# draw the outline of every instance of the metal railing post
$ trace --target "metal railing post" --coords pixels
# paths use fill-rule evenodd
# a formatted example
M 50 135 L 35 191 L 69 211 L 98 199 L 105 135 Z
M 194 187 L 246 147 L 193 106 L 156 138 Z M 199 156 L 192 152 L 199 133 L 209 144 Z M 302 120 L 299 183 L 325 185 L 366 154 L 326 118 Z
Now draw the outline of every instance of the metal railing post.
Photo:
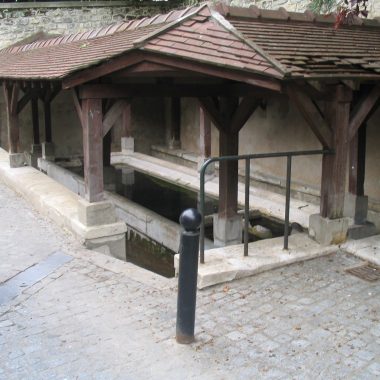
M 290 201 L 290 192 L 291 176 L 292 156 L 288 154 L 287 159 L 287 163 L 286 184 L 286 196 L 285 213 L 285 217 L 284 238 L 284 249 L 287 250 L 288 248 L 289 225 Z
M 248 232 L 249 220 L 249 197 L 250 175 L 250 159 L 248 158 L 246 159 L 245 172 L 245 208 L 244 219 L 245 217 L 244 224 L 244 256 L 248 256 L 248 246 L 249 236 Z
M 180 215 L 180 223 L 184 229 L 181 234 L 181 239 L 179 261 L 179 272 L 178 287 L 177 310 L 176 333 L 176 339 L 177 343 L 186 344 L 192 343 L 194 339 L 195 314 L 196 302 L 198 262 L 199 240 L 199 228 L 202 218 L 200 213 L 195 209 L 187 209 Z

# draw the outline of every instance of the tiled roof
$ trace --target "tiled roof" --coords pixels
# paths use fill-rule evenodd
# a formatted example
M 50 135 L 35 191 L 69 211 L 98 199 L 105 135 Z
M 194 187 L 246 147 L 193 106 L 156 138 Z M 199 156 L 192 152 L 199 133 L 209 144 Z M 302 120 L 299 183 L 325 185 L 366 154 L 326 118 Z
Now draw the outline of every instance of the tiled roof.
M 255 7 L 245 8 L 237 8 L 221 6 L 211 7 L 206 4 L 149 18 L 116 24 L 96 30 L 37 41 L 27 45 L 11 47 L 0 51 L 0 78 L 19 79 L 62 79 L 78 71 L 91 67 L 132 51 L 140 50 L 219 66 L 230 69 L 277 78 L 292 77 L 350 77 L 365 76 L 380 77 L 380 24 L 374 21 L 365 22 L 361 25 L 343 26 L 338 29 L 333 28 L 334 17 L 317 17 L 309 12 L 304 14 L 287 12 L 283 9 L 276 11 L 264 11 Z
M 292 77 L 299 76 L 313 78 L 333 76 L 338 77 L 367 76 L 380 75 L 380 23 L 376 20 L 357 20 L 357 25 L 343 25 L 338 28 L 334 28 L 335 16 L 317 16 L 308 12 L 303 14 L 291 12 L 287 12 L 283 9 L 276 11 L 267 11 L 252 7 L 243 13 L 240 8 L 225 8 L 225 16 L 228 20 L 243 36 L 257 45 L 269 56 L 279 62 Z

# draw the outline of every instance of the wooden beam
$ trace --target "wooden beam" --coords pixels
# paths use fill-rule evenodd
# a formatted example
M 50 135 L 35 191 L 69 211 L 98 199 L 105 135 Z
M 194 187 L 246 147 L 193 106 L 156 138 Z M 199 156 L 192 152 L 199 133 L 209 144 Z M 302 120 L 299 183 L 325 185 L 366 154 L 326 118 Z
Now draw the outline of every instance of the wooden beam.
M 334 219 L 343 217 L 344 200 L 346 185 L 346 178 L 348 155 L 348 138 L 349 116 L 350 106 L 352 99 L 352 91 L 344 85 L 337 85 L 334 89 L 335 97 L 334 101 L 328 103 L 328 112 L 330 124 L 333 129 L 333 147 L 335 154 L 323 156 L 322 165 L 321 196 L 321 216 Z
M 349 192 L 354 195 L 360 196 L 364 196 L 365 167 L 366 157 L 366 126 L 367 125 L 363 124 L 353 138 L 349 142 L 350 147 L 349 150 Z
M 237 213 L 238 197 L 238 161 L 221 161 L 219 169 L 219 206 L 218 213 L 220 218 L 229 218 L 235 216 Z M 238 133 L 233 133 L 219 129 L 219 155 L 222 156 L 237 155 L 239 143 Z
M 213 123 L 218 129 L 226 130 L 227 129 L 227 125 L 226 120 L 223 119 L 221 115 L 219 110 L 214 101 L 211 97 L 202 97 L 197 99 L 201 107 Z
M 240 102 L 238 107 L 235 112 L 232 119 L 230 127 L 233 133 L 238 133 L 242 127 L 243 127 L 250 117 L 261 103 L 261 99 L 250 97 L 244 97 Z
M 71 91 L 73 98 L 75 108 L 77 112 L 78 117 L 83 128 L 84 123 L 83 119 L 83 115 L 81 102 L 78 96 L 76 89 L 72 89 Z
M 320 142 L 324 148 L 331 148 L 333 138 L 331 129 L 329 125 L 321 114 L 320 110 L 316 106 L 308 95 L 298 87 L 291 85 L 287 87 L 287 92 L 290 98 L 294 103 L 297 107 Z
M 183 84 L 175 82 L 171 84 L 156 83 L 154 84 L 139 83 L 129 84 L 88 84 L 80 86 L 79 95 L 80 99 L 90 98 L 113 99 L 143 97 L 192 97 L 225 96 L 234 96 L 238 97 L 249 96 L 257 97 L 270 96 L 274 96 L 273 93 L 263 90 L 259 90 L 256 88 L 245 84 L 227 83 L 215 84 L 205 83 Z
M 17 113 L 19 114 L 21 112 L 31 99 L 31 92 L 29 91 L 28 90 L 18 102 L 17 109 Z
M 166 56 L 160 54 L 148 52 L 130 52 L 117 58 L 112 59 L 105 63 L 75 73 L 64 79 L 62 85 L 63 89 L 72 88 L 90 81 L 144 61 L 170 66 L 178 69 L 191 71 L 195 73 L 199 73 L 214 77 L 222 78 L 249 84 L 255 86 L 277 92 L 281 92 L 282 88 L 280 80 L 258 74 L 243 72 L 210 64 L 207 64 L 196 61 L 188 61 L 181 58 Z
M 83 101 L 82 109 L 83 131 L 83 144 L 84 166 L 85 192 L 85 198 L 90 202 L 95 202 L 103 200 L 103 129 L 102 106 L 102 101 L 99 99 L 87 99 Z
M 18 114 L 17 110 L 18 100 L 19 88 L 18 84 L 10 84 L 4 83 L 3 86 L 6 105 L 7 120 L 8 138 L 8 149 L 9 153 L 19 153 L 19 133 Z
M 104 117 L 103 122 L 103 137 L 106 136 L 106 135 L 118 119 L 121 117 L 124 110 L 127 106 L 128 102 L 122 99 L 115 102 L 109 109 Z
M 350 117 L 349 132 L 349 140 L 352 140 L 360 126 L 364 123 L 373 108 L 377 103 L 380 98 L 380 85 L 376 85 L 370 92 L 369 94 L 364 96 L 358 103 L 355 107 Z

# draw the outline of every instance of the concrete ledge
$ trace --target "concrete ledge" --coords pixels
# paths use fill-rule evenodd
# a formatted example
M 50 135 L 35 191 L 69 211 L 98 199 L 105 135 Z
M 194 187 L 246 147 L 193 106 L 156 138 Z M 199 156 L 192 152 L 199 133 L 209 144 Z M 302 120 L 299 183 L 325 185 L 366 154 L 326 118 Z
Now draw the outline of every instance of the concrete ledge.
M 24 153 L 12 153 L 10 154 L 9 155 L 9 164 L 10 168 L 15 168 L 22 167 L 26 165 L 26 158 Z
M 213 285 L 231 281 L 242 278 L 251 276 L 259 273 L 298 262 L 312 259 L 333 253 L 337 251 L 337 247 L 334 246 L 322 247 L 311 239 L 305 234 L 296 234 L 289 237 L 289 251 L 283 250 L 283 239 L 282 237 L 254 242 L 249 244 L 249 257 L 243 257 L 244 247 L 242 244 L 238 245 L 208 250 L 205 253 L 205 264 L 199 264 L 198 275 L 198 288 L 202 289 Z M 175 262 L 176 270 L 178 270 L 179 259 L 179 255 L 175 255 Z
M 376 235 L 359 240 L 350 240 L 343 244 L 340 248 L 346 252 L 354 255 L 362 259 L 370 262 L 380 266 L 380 235 Z

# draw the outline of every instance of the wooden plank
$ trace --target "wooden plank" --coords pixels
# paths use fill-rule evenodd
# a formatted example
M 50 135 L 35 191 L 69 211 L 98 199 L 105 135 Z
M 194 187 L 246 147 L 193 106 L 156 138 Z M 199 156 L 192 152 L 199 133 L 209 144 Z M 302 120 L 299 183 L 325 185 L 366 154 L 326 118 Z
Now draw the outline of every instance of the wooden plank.
M 83 145 L 84 167 L 85 191 L 85 198 L 90 202 L 95 202 L 103 200 L 103 128 L 102 105 L 102 101 L 99 99 L 87 99 L 83 101 L 82 108 L 83 132 Z
M 180 58 L 165 56 L 156 53 L 142 52 L 131 52 L 109 61 L 98 66 L 87 69 L 74 74 L 63 80 L 62 87 L 65 89 L 72 88 L 90 81 L 144 61 L 171 66 L 178 69 L 186 70 L 211 76 L 232 80 L 271 90 L 277 92 L 281 92 L 282 88 L 280 80 L 253 74 L 216 66 L 195 61 L 190 61 Z
M 83 119 L 83 115 L 81 102 L 78 96 L 76 89 L 72 89 L 71 91 L 73 98 L 75 109 L 76 109 L 79 120 L 83 128 L 84 123 Z
M 106 135 L 113 126 L 117 120 L 121 117 L 124 110 L 127 105 L 127 103 L 125 100 L 121 99 L 121 100 L 116 101 L 107 112 L 103 120 L 103 137 L 106 136 Z
M 370 113 L 377 103 L 380 98 L 380 85 L 376 85 L 369 94 L 364 96 L 358 103 L 355 107 L 350 117 L 349 134 L 349 140 L 353 139 L 356 133 L 359 128 L 367 118 Z
M 233 133 L 238 133 L 242 127 L 243 127 L 250 117 L 261 103 L 261 99 L 250 97 L 244 97 L 241 101 L 232 118 L 230 127 Z
M 332 155 L 326 155 L 323 157 L 322 168 L 321 193 L 321 216 L 334 219 L 343 217 L 344 200 L 346 185 L 346 178 L 348 154 L 348 133 L 350 105 L 352 98 L 352 91 L 343 85 L 339 85 L 334 88 L 335 96 L 335 100 L 328 105 L 329 110 L 328 112 L 330 124 L 332 126 L 334 135 L 332 147 L 336 153 Z
M 324 148 L 332 148 L 332 140 L 333 138 L 330 126 L 328 124 L 321 114 L 319 110 L 308 95 L 299 88 L 294 86 L 287 86 L 287 92 L 290 98 L 295 104 L 306 121 Z
M 359 196 L 364 196 L 365 167 L 366 157 L 366 126 L 364 123 L 349 143 L 350 146 L 349 151 L 349 193 Z
M 204 112 L 202 107 L 199 107 L 200 121 L 200 155 L 204 158 L 209 158 L 211 155 L 211 122 L 209 118 L 205 112 Z

